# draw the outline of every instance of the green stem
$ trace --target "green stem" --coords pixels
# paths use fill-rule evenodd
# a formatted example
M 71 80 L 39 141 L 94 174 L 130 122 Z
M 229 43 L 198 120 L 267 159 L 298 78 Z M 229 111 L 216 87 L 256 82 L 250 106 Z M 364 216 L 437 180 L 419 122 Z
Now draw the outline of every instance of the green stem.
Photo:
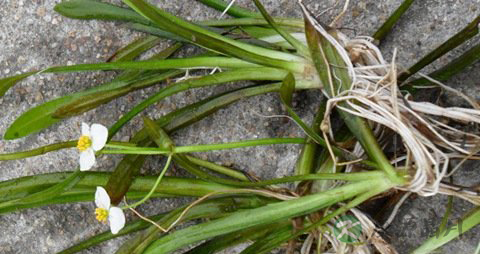
M 53 144 L 34 149 L 33 150 L 17 152 L 4 154 L 0 154 L 0 160 L 14 160 L 26 158 L 41 155 L 49 152 L 67 148 L 71 148 L 76 146 L 78 141 L 74 140 L 70 141 L 67 141 Z
M 209 161 L 200 159 L 192 156 L 187 155 L 186 158 L 191 162 L 201 167 L 203 167 L 209 169 L 218 173 L 223 174 L 236 179 L 243 181 L 249 181 L 249 179 L 242 173 L 238 171 L 213 163 Z
M 150 198 L 157 188 L 167 170 L 170 165 L 172 157 L 172 155 L 171 154 L 168 158 L 166 163 L 164 167 L 154 184 L 152 188 L 146 196 L 132 205 L 128 205 L 124 207 L 121 208 L 123 209 L 134 208 L 143 203 Z
M 76 147 L 78 141 L 76 140 L 61 142 L 41 147 L 32 150 L 10 153 L 4 154 L 0 154 L 0 160 L 14 160 L 26 158 L 46 154 L 46 153 L 63 149 Z M 112 146 L 125 148 L 128 147 L 133 147 L 136 145 L 126 142 L 112 141 L 106 145 L 107 147 L 111 145 Z
M 154 155 L 174 153 L 178 154 L 179 153 L 206 152 L 206 151 L 217 150 L 234 149 L 238 148 L 254 146 L 270 145 L 279 144 L 304 144 L 304 138 L 264 138 L 266 139 L 247 140 L 235 142 L 215 144 L 210 144 L 187 146 L 179 146 L 175 147 L 171 150 L 169 149 L 158 148 L 142 147 L 129 147 L 123 150 L 103 150 L 99 152 L 102 154 L 133 154 Z
M 387 35 L 402 16 L 409 8 L 414 1 L 415 0 L 404 0 L 401 5 L 400 5 L 380 28 L 376 31 L 372 37 L 376 40 L 381 43 L 386 36 Z

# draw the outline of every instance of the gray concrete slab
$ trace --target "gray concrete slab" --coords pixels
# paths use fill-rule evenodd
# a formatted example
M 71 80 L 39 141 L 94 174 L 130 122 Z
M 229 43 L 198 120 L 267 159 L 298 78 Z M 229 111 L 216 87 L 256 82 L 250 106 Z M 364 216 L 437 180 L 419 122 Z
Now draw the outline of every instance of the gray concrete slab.
M 0 77 L 54 65 L 97 62 L 105 60 L 123 45 L 140 36 L 117 23 L 73 20 L 60 16 L 52 10 L 57 1 L 29 0 L 0 0 Z M 94 206 L 92 202 L 78 204 L 56 205 L 22 211 L 0 216 L 0 253 L 53 253 L 105 230 L 105 226 L 97 223 L 93 215 Z M 394 48 L 398 49 L 398 62 L 407 67 L 454 34 L 479 14 L 480 0 L 427 0 L 417 1 L 387 39 L 382 48 L 388 60 Z M 175 134 L 174 139 L 180 144 L 193 144 L 221 142 L 276 136 L 302 135 L 299 129 L 292 123 L 283 119 L 259 117 L 257 113 L 267 115 L 284 114 L 276 95 L 265 95 L 246 100 L 221 110 L 217 114 Z M 109 80 L 114 76 L 112 72 L 36 75 L 17 85 L 0 100 L 0 132 L 1 136 L 14 119 L 30 108 L 62 95 L 81 90 Z M 79 116 L 74 117 L 34 135 L 14 141 L 0 140 L 0 153 L 24 150 L 56 142 L 79 138 L 81 121 L 110 125 L 131 107 L 157 90 L 160 86 L 133 93 Z M 387 233 L 400 252 L 404 253 L 420 243 L 435 230 L 442 215 L 446 202 L 444 197 L 420 198 L 408 201 Z M 300 146 L 294 145 L 285 145 L 207 153 L 204 158 L 254 172 L 263 179 L 291 175 Z M 18 161 L 0 162 L 0 181 L 33 174 L 71 170 L 77 165 L 77 155 L 74 148 Z M 354 0 L 351 4 L 343 23 L 343 27 L 353 29 L 357 35 L 370 35 L 399 4 L 401 0 Z M 149 109 L 147 115 L 156 117 L 200 99 L 245 84 L 230 84 L 207 89 L 197 89 L 176 95 Z M 219 13 L 208 9 L 191 0 L 156 1 L 158 6 L 189 20 L 200 20 L 217 18 Z M 479 99 L 480 67 L 478 63 L 447 83 Z M 444 247 L 444 253 L 471 253 L 478 242 L 480 233 L 478 227 L 459 240 Z M 319 96 L 319 91 L 303 91 L 296 96 L 298 112 L 307 120 L 311 119 Z M 300 17 L 300 11 L 294 0 L 263 0 L 267 7 L 273 14 Z M 148 203 L 143 211 L 148 214 L 169 210 L 181 200 L 155 200 Z M 479 184 L 478 163 L 472 163 L 465 166 L 464 174 L 459 177 L 458 183 Z M 126 238 L 122 237 L 86 251 L 83 253 L 112 253 Z M 141 119 L 137 117 L 117 135 L 115 139 L 126 139 L 141 127 Z M 95 170 L 110 171 L 119 160 L 120 156 L 103 156 Z M 444 64 L 479 40 L 478 36 L 473 41 L 435 62 L 429 70 Z M 315 13 L 320 13 L 336 1 L 313 1 L 306 1 Z M 473 206 L 461 201 L 455 201 L 455 217 L 459 216 Z M 155 172 L 159 170 L 158 158 L 148 160 L 144 172 Z M 321 20 L 328 21 L 335 15 L 337 9 L 322 14 Z M 245 0 L 236 0 L 243 6 L 253 7 L 252 2 Z M 458 103 L 447 98 L 448 103 Z M 121 1 L 109 0 L 115 4 Z M 406 223 L 413 220 L 415 225 Z M 165 42 L 157 48 L 165 47 Z

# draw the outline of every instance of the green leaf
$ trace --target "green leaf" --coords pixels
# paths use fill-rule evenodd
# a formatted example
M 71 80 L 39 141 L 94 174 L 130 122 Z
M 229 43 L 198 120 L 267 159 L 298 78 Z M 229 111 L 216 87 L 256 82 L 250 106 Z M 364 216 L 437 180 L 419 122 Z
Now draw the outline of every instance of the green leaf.
M 431 253 L 435 250 L 446 244 L 460 235 L 466 232 L 472 228 L 480 224 L 480 207 L 477 207 L 472 210 L 465 216 L 457 221 L 458 222 L 447 229 L 439 235 L 436 235 L 430 238 L 426 241 L 420 246 L 411 253 L 413 254 L 422 254 Z
M 85 173 L 78 170 L 71 174 L 65 179 L 51 186 L 33 194 L 20 198 L 12 200 L 7 201 L 0 203 L 0 213 L 7 211 L 10 209 L 27 205 L 27 206 L 32 203 L 40 203 L 45 202 L 45 200 L 53 199 L 60 195 L 64 192 L 69 190 L 80 181 L 83 177 Z
M 101 243 L 121 236 L 130 234 L 141 230 L 147 228 L 151 225 L 150 223 L 141 219 L 137 219 L 137 220 L 127 223 L 121 231 L 116 234 L 112 234 L 109 230 L 102 233 L 96 235 L 74 245 L 62 251 L 56 254 L 71 254 L 79 252 L 93 246 L 97 245 Z M 153 216 L 147 218 L 151 220 L 155 221 L 160 219 L 165 216 L 165 213 Z
M 201 218 L 210 218 L 212 219 L 222 217 L 232 212 L 242 209 L 254 208 L 272 202 L 272 200 L 258 197 L 226 197 L 214 198 L 203 202 L 192 207 L 185 215 L 180 222 Z M 116 253 L 119 254 L 141 254 L 150 244 L 152 242 L 159 238 L 163 232 L 157 227 L 152 225 L 145 231 L 126 242 Z M 186 206 L 184 206 L 171 211 L 168 215 L 157 221 L 157 224 L 159 224 L 166 228 L 172 224 L 178 217 L 181 212 L 183 212 Z
M 173 142 L 165 131 L 154 121 L 147 117 L 143 117 L 144 125 L 145 128 L 151 139 L 156 143 L 158 147 L 166 149 L 172 149 L 174 148 L 174 144 Z
M 292 118 L 314 142 L 324 147 L 327 147 L 327 144 L 323 138 L 316 132 L 305 123 L 295 112 L 292 108 L 292 99 L 293 93 L 295 89 L 295 79 L 290 72 L 284 79 L 282 83 L 282 86 L 280 90 L 280 95 L 281 99 L 285 106 L 287 111 Z M 332 150 L 335 154 L 343 157 L 344 158 L 349 158 L 352 156 L 340 149 L 332 145 Z
M 3 97 L 8 90 L 18 82 L 36 73 L 35 71 L 31 71 L 33 72 L 29 72 L 13 76 L 8 77 L 6 78 L 0 79 L 0 97 Z
M 67 0 L 69 1 L 64 1 L 58 4 L 53 9 L 62 15 L 70 18 L 77 19 L 89 19 L 112 20 L 114 21 L 119 19 L 124 21 L 131 22 L 146 24 L 150 24 L 149 20 L 136 13 L 136 12 L 129 9 L 122 8 L 114 5 L 93 0 Z
M 133 70 L 123 72 L 112 81 L 108 83 L 89 89 L 58 98 L 38 106 L 24 113 L 10 126 L 5 135 L 5 139 L 12 139 L 25 136 L 55 124 L 63 118 L 80 114 L 132 91 L 152 85 L 165 79 L 181 73 L 180 71 L 167 72 L 162 74 L 157 71 L 150 71 Z M 134 41 L 121 50 L 112 61 L 128 61 L 138 56 L 145 50 L 149 49 L 153 42 L 153 38 L 147 39 L 146 40 Z M 155 55 L 150 59 L 164 59 L 169 57 L 183 45 L 175 44 Z
M 54 204 L 77 202 L 92 201 L 97 186 L 104 186 L 113 173 L 97 172 L 77 172 L 67 172 L 43 174 L 26 177 L 0 182 L 0 214 L 30 208 Z M 162 181 L 162 183 L 155 191 L 154 196 L 161 196 L 165 197 L 176 196 L 202 196 L 213 192 L 234 188 L 227 186 L 203 181 L 198 179 L 186 178 L 165 177 Z M 130 199 L 136 199 L 144 197 L 151 189 L 157 178 L 154 176 L 140 176 L 135 178 L 131 185 L 130 189 L 126 196 Z
M 108 60 L 108 62 L 127 61 L 132 61 L 142 53 L 150 49 L 156 45 L 161 41 L 159 37 L 153 36 L 145 36 L 140 38 L 139 38 L 134 41 L 126 46 L 115 52 Z
M 387 35 L 402 16 L 409 8 L 414 1 L 415 0 L 404 0 L 402 3 L 393 13 L 372 36 L 376 41 L 381 42 Z
M 236 232 L 216 237 L 184 253 L 187 254 L 214 254 L 226 249 L 245 242 L 249 242 L 261 237 L 263 237 L 268 234 L 268 235 L 273 233 L 280 229 L 280 228 L 286 224 L 292 224 L 288 221 L 284 221 L 286 222 L 259 226 Z
M 280 90 L 280 95 L 282 100 L 287 106 L 292 107 L 292 102 L 293 94 L 295 90 L 295 77 L 291 74 L 293 73 L 288 73 L 284 79 L 283 78 L 282 86 Z
M 321 147 L 310 137 L 305 137 L 305 143 L 299 156 L 296 163 L 295 172 L 296 175 L 303 175 L 313 173 L 319 164 L 317 163 L 322 151 Z M 323 96 L 321 100 L 313 121 L 311 125 L 310 125 L 313 132 L 317 133 L 319 136 L 321 133 L 320 126 L 324 118 L 324 114 L 326 110 L 326 106 L 327 100 Z M 326 152 L 326 149 L 322 150 Z
M 241 68 L 209 75 L 194 79 L 188 79 L 188 80 L 176 83 L 162 89 L 147 99 L 138 104 L 123 116 L 110 128 L 109 133 L 110 136 L 114 135 L 120 128 L 138 114 L 153 104 L 158 102 L 171 95 L 190 89 L 216 85 L 228 82 L 244 80 L 281 80 L 285 74 L 284 71 L 277 69 L 265 67 L 259 68 Z
M 137 23 L 130 23 L 126 26 L 131 29 L 141 32 L 147 33 L 158 37 L 169 39 L 179 42 L 186 43 L 190 43 L 189 41 L 173 33 L 168 32 L 154 26 Z
M 303 72 L 303 59 L 297 56 L 290 54 L 262 48 L 239 42 L 225 37 L 196 25 L 185 21 L 162 10 L 156 8 L 142 0 L 122 0 L 127 4 L 143 16 L 148 18 L 160 28 L 180 36 L 193 43 L 205 48 L 251 62 L 263 65 L 282 68 L 295 72 Z
M 74 116 L 90 110 L 95 108 L 112 100 L 127 94 L 133 91 L 154 85 L 169 78 L 176 76 L 183 72 L 178 70 L 173 70 L 162 73 L 155 73 L 145 74 L 139 79 L 134 80 L 130 81 L 128 85 L 112 90 L 99 92 L 92 94 L 83 96 L 75 100 L 70 101 L 69 103 L 58 108 L 53 114 L 53 118 L 64 118 Z
M 261 3 L 260 0 L 254 0 L 255 4 L 259 10 L 262 14 L 263 17 L 274 30 L 279 34 L 291 45 L 295 48 L 297 52 L 305 57 L 309 57 L 310 56 L 309 51 L 305 44 L 301 42 L 294 37 L 289 33 L 283 30 L 269 14 Z
M 145 77 L 132 80 L 119 80 L 108 83 L 80 92 L 75 93 L 55 99 L 35 107 L 24 113 L 11 124 L 3 137 L 8 140 L 20 138 L 48 127 L 62 120 L 62 118 L 68 117 L 82 113 L 130 92 L 142 88 L 155 84 L 167 78 L 178 74 L 178 72 L 168 72 L 164 74 L 151 74 Z
M 401 75 L 398 78 L 399 83 L 403 82 L 426 66 L 450 51 L 455 48 L 462 44 L 473 37 L 478 34 L 479 30 L 480 19 L 480 15 L 475 18 L 475 19 L 459 32 L 453 36 L 436 48 L 421 59 L 413 65 L 405 72 Z
M 292 235 L 293 229 L 292 225 L 288 225 L 277 229 L 264 237 L 257 240 L 239 254 L 253 254 L 264 253 L 269 251 L 280 246 L 284 242 L 276 242 L 275 239 L 285 239 Z
M 349 199 L 361 193 L 367 192 L 374 185 L 385 186 L 384 180 L 374 179 L 363 182 L 359 182 L 346 185 L 324 192 L 285 201 L 275 203 L 264 206 L 258 208 L 239 211 L 225 217 L 176 231 L 169 234 L 152 243 L 145 252 L 146 254 L 157 253 L 168 253 L 188 245 L 217 236 L 256 226 L 269 224 L 310 213 L 326 207 L 332 204 Z
M 441 68 L 429 74 L 428 76 L 436 80 L 441 81 L 445 81 L 462 71 L 469 66 L 473 65 L 480 60 L 480 43 L 479 43 L 468 50 L 458 57 Z M 431 81 L 425 78 L 420 78 L 408 83 L 404 86 L 402 86 L 402 89 L 411 89 L 415 86 L 422 86 L 431 85 L 432 83 Z
M 42 104 L 31 109 L 24 113 L 11 124 L 4 135 L 4 139 L 10 140 L 20 138 L 50 126 L 61 120 L 53 117 L 54 112 L 64 105 L 66 105 L 72 101 L 83 96 L 94 94 L 109 89 L 115 89 L 127 85 L 127 82 L 123 81 L 118 81 L 109 83 L 80 92 L 61 97 Z

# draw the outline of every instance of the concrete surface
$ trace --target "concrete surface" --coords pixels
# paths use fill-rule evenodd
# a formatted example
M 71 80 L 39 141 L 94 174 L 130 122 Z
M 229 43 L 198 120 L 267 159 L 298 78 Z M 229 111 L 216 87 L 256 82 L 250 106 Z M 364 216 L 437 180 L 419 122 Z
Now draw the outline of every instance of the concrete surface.
M 32 0 L 0 0 L 0 77 L 39 68 L 57 65 L 104 61 L 117 49 L 141 35 L 124 28 L 119 23 L 71 20 L 54 13 L 53 6 L 60 1 Z M 0 253 L 51 253 L 59 251 L 81 240 L 103 231 L 106 227 L 96 222 L 93 215 L 94 205 L 90 203 L 59 205 L 27 210 L 0 216 Z M 387 39 L 383 47 L 388 60 L 394 47 L 398 49 L 398 62 L 407 67 L 458 31 L 480 13 L 480 0 L 428 0 L 417 1 Z M 283 114 L 277 95 L 267 95 L 246 100 L 219 111 L 213 116 L 177 133 L 174 137 L 179 144 L 193 144 L 222 142 L 276 136 L 302 135 L 297 127 L 284 119 L 261 118 L 255 112 L 265 115 Z M 0 136 L 4 133 L 13 120 L 29 108 L 59 96 L 99 84 L 112 78 L 113 72 L 90 72 L 58 75 L 45 74 L 32 77 L 14 87 L 0 101 Z M 157 87 L 133 93 L 80 116 L 69 119 L 37 134 L 14 141 L 0 140 L 0 153 L 25 150 L 51 143 L 78 138 L 80 122 L 100 123 L 109 126 L 123 113 L 157 89 Z M 408 201 L 386 233 L 401 253 L 406 253 L 433 233 L 442 215 L 446 202 L 444 197 L 420 198 Z M 240 169 L 254 172 L 263 179 L 288 175 L 292 172 L 299 147 L 295 145 L 273 146 L 209 153 L 207 158 L 213 161 L 225 163 Z M 69 149 L 19 161 L 0 162 L 0 181 L 33 174 L 71 170 L 78 164 L 76 150 Z M 344 28 L 353 28 L 358 35 L 370 35 L 399 4 L 401 0 L 353 0 L 343 23 Z M 230 84 L 208 89 L 197 89 L 174 96 L 149 109 L 148 114 L 153 117 L 157 117 L 176 108 L 242 84 Z M 190 20 L 200 20 L 216 18 L 220 14 L 190 0 L 156 1 L 158 6 Z M 479 100 L 480 64 L 476 64 L 446 84 L 459 88 Z M 442 249 L 446 253 L 471 253 L 479 240 L 480 231 L 478 227 L 458 241 L 449 244 Z M 268 9 L 275 15 L 293 16 L 300 17 L 300 10 L 293 0 L 263 0 Z M 319 91 L 304 91 L 296 95 L 298 112 L 306 119 L 311 119 Z M 480 183 L 477 163 L 470 163 L 465 168 L 465 173 L 455 182 L 475 185 Z M 152 214 L 167 210 L 177 204 L 175 200 L 157 200 L 148 203 L 145 213 Z M 83 253 L 112 253 L 126 238 L 122 237 L 88 250 Z M 104 156 L 95 170 L 110 171 L 119 160 L 120 156 Z M 141 120 L 137 118 L 117 135 L 116 139 L 126 139 L 141 126 Z M 480 40 L 477 36 L 472 42 L 437 61 L 429 69 L 440 66 Z M 317 1 L 312 0 L 310 6 L 314 13 L 319 13 L 332 5 L 335 0 Z M 458 217 L 473 206 L 457 199 L 454 217 Z M 158 162 L 152 158 L 145 167 L 145 171 L 158 170 Z M 337 13 L 332 10 L 318 18 L 327 22 Z M 240 5 L 252 7 L 251 1 L 237 0 Z M 447 97 L 445 103 L 457 103 Z M 226 253 L 236 253 L 234 249 Z

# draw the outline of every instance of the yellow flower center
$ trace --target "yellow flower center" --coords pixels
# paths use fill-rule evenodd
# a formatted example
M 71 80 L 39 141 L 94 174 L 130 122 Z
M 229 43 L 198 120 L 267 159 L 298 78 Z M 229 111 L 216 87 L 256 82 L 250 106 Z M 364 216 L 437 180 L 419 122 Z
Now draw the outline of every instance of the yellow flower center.
M 96 219 L 101 222 L 106 223 L 108 216 L 108 211 L 106 209 L 102 208 L 96 208 L 95 211 Z
M 84 135 L 80 137 L 77 144 L 77 148 L 81 151 L 84 151 L 91 147 L 92 143 L 92 142 L 89 136 Z

